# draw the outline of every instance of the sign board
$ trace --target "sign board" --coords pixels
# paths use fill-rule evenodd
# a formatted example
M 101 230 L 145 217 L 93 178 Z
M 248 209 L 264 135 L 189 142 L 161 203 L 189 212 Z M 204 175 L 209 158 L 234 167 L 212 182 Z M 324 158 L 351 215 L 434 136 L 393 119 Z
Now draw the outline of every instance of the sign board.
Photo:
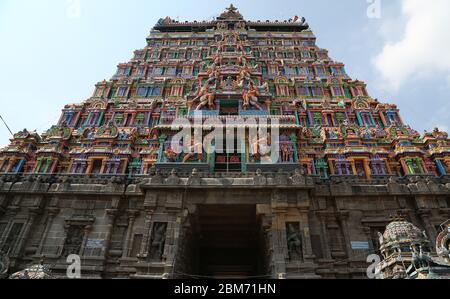
M 370 250 L 370 247 L 369 242 L 363 241 L 364 242 L 358 241 L 352 241 L 351 244 L 353 250 Z
M 104 246 L 105 241 L 102 239 L 88 239 L 86 244 L 86 248 L 92 249 L 103 248 Z

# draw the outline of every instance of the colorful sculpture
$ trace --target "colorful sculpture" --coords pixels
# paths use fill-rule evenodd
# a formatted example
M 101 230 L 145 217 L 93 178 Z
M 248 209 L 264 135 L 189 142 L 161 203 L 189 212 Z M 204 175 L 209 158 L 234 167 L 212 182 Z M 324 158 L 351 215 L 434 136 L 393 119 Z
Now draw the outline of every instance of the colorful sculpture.
M 24 130 L 14 135 L 10 145 L 0 151 L 0 172 L 29 174 L 82 173 L 147 174 L 150 168 L 159 163 L 209 163 L 208 169 L 215 171 L 217 163 L 242 164 L 233 171 L 246 171 L 248 165 L 262 163 L 266 158 L 260 155 L 259 143 L 248 133 L 242 141 L 244 152 L 240 157 L 234 152 L 228 157 L 207 154 L 199 160 L 189 154 L 181 157 L 164 145 L 178 132 L 170 130 L 172 121 L 180 117 L 191 117 L 197 111 L 201 111 L 204 118 L 224 119 L 231 118 L 243 124 L 249 116 L 262 121 L 269 120 L 269 134 L 272 128 L 271 121 L 278 121 L 280 127 L 287 130 L 287 135 L 296 137 L 292 143 L 279 142 L 280 159 L 276 163 L 305 165 L 309 175 L 316 175 L 326 178 L 345 175 L 368 179 L 386 176 L 447 175 L 450 168 L 450 146 L 448 134 L 437 129 L 422 136 L 402 121 L 396 105 L 382 103 L 368 95 L 364 82 L 352 79 L 346 74 L 344 64 L 332 60 L 328 55 L 328 51 L 317 46 L 315 37 L 304 18 L 297 17 L 285 22 L 274 21 L 260 22 L 246 21 L 236 7 L 231 6 L 213 22 L 189 22 L 193 32 L 184 32 L 187 25 L 166 17 L 158 21 L 144 48 L 136 51 L 132 61 L 119 64 L 117 72 L 110 80 L 97 83 L 93 95 L 83 103 L 66 105 L 58 123 L 42 135 Z

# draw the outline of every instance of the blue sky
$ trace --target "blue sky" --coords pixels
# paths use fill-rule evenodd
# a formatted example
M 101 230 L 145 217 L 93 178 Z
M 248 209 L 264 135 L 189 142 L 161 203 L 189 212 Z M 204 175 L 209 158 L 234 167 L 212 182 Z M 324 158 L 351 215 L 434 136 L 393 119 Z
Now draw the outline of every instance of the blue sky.
M 65 104 L 83 101 L 90 96 L 96 82 L 112 77 L 118 63 L 129 61 L 134 50 L 145 46 L 145 40 L 150 30 L 159 18 L 167 16 L 181 20 L 207 20 L 216 16 L 232 3 L 239 8 L 245 18 L 255 20 L 277 19 L 282 20 L 298 15 L 305 16 L 318 38 L 318 45 L 328 49 L 333 59 L 344 62 L 351 77 L 366 81 L 371 97 L 398 105 L 406 122 L 421 132 L 438 126 L 446 130 L 450 128 L 448 95 L 450 91 L 450 40 L 448 32 L 450 21 L 444 13 L 450 11 L 450 1 L 445 0 L 314 0 L 278 0 L 274 1 L 234 0 L 172 0 L 168 1 L 126 0 L 0 0 L 0 88 L 0 113 L 14 132 L 27 128 L 41 132 L 57 122 L 61 110 Z M 0 123 L 0 146 L 7 144 L 10 136 L 4 125 Z M 368 17 L 378 16 L 377 1 L 380 5 L 379 18 Z

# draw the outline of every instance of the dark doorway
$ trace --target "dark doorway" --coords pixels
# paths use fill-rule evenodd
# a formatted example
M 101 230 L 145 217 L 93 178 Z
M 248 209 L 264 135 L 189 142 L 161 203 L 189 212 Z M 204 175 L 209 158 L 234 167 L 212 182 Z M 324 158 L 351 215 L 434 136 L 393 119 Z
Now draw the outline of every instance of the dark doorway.
M 237 206 L 223 205 L 217 205 L 211 206 L 205 205 L 199 207 L 198 230 L 198 245 L 199 265 L 198 269 L 201 276 L 206 276 L 218 279 L 237 278 L 245 278 L 263 275 L 265 271 L 262 266 L 263 261 L 260 243 L 260 232 L 256 214 L 256 206 L 252 205 L 241 205 Z

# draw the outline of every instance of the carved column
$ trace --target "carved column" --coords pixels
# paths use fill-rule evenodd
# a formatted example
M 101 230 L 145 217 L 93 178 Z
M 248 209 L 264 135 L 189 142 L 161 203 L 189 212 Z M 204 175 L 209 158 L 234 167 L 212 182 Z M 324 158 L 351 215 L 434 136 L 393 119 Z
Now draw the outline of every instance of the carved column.
M 366 177 L 369 181 L 372 177 L 372 172 L 370 166 L 369 160 L 365 159 L 364 158 L 363 163 L 366 174 Z
M 286 268 L 287 248 L 286 232 L 285 223 L 281 218 L 281 213 L 275 211 L 275 218 L 273 222 L 272 231 L 270 238 L 270 241 L 273 253 L 272 259 L 273 267 L 273 278 L 277 279 L 281 276 L 285 277 L 287 270 Z
M 387 173 L 385 174 L 392 175 L 394 174 L 393 168 L 392 170 L 391 163 L 386 159 L 382 159 L 383 162 L 384 160 L 384 164 L 386 167 L 386 171 Z
M 315 257 L 312 248 L 310 232 L 308 211 L 304 210 L 300 210 L 300 218 L 301 216 L 300 228 L 302 233 L 303 239 L 304 261 L 313 263 Z
M 376 248 L 377 244 L 374 244 L 373 240 L 372 239 L 372 232 L 370 227 L 363 227 L 363 230 L 365 234 L 367 237 L 368 242 L 370 247 L 371 247 L 373 251 L 376 251 L 380 248 Z
M 2 159 L 1 161 L 0 159 L 0 172 L 6 172 L 6 168 L 5 171 L 3 171 L 1 170 L 5 167 L 4 166 L 7 162 L 7 160 L 6 159 Z
M 351 169 L 352 175 L 358 175 L 357 168 L 356 170 L 355 160 L 351 160 Z
M 7 173 L 11 173 L 12 171 L 12 169 L 15 164 L 17 160 L 17 158 L 12 158 L 8 163 L 8 165 L 6 171 Z
M 179 241 L 181 229 L 181 224 L 182 218 L 174 216 L 175 220 L 177 221 L 168 223 L 168 228 L 166 234 L 166 244 L 163 256 L 163 259 L 165 259 L 166 265 L 166 274 L 169 270 L 173 270 L 179 248 Z
M 21 253 L 25 245 L 28 236 L 35 219 L 38 214 L 39 210 L 39 209 L 35 208 L 37 209 L 30 209 L 28 219 L 26 223 L 25 228 L 23 229 L 21 234 L 19 238 L 19 241 L 14 252 L 18 257 Z
M 349 236 L 349 232 L 347 224 L 347 220 L 349 215 L 349 211 L 340 211 L 342 212 L 337 212 L 339 213 L 337 217 L 339 222 L 344 240 L 345 245 L 346 253 L 348 257 L 351 257 L 352 250 L 351 245 L 351 241 Z
M 400 161 L 401 166 L 403 169 L 405 174 L 409 174 L 411 173 L 408 166 L 402 158 Z
M 93 160 L 91 158 L 89 161 L 88 159 L 86 173 L 87 175 L 91 175 L 92 173 L 93 164 Z
M 49 209 L 48 212 L 48 217 L 47 219 L 45 228 L 43 233 L 41 239 L 37 252 L 37 254 L 41 254 L 43 253 L 44 245 L 51 227 L 53 223 L 54 218 L 59 212 L 59 210 L 57 209 Z
M 324 258 L 327 259 L 331 260 L 332 258 L 330 248 L 328 239 L 329 241 L 327 226 L 326 228 L 327 215 L 324 213 L 319 212 L 317 215 L 319 219 L 320 223 L 320 232 L 321 232 L 320 236 Z
M 130 254 L 130 245 L 132 237 L 134 224 L 137 216 L 140 212 L 136 210 L 131 210 L 129 211 L 128 212 L 128 227 L 126 237 L 123 244 L 123 253 L 122 258 L 127 258 Z
M 55 173 L 58 162 L 58 160 L 59 159 L 55 158 L 51 167 L 48 173 L 52 174 Z
M 329 165 L 330 175 L 336 175 L 336 171 L 334 166 L 333 161 L 329 161 Z
M 105 158 L 104 160 L 103 158 L 101 167 L 99 175 L 100 174 L 104 174 L 105 172 L 107 160 Z
M 14 215 L 10 215 L 13 213 L 12 212 L 8 211 L 5 216 L 8 217 L 9 215 L 10 219 L 4 231 L 3 236 L 0 235 L 0 246 L 2 246 L 3 246 L 6 240 L 10 230 L 13 224 Z M 1 251 L 1 247 L 0 248 Z
M 430 242 L 431 242 L 431 246 L 433 249 L 437 238 L 437 233 L 430 220 L 431 212 L 430 210 L 420 210 L 419 212 L 419 216 L 420 216 L 425 226 L 426 231 Z
M 141 245 L 140 256 L 145 257 L 147 257 L 149 248 L 148 248 L 151 235 L 152 225 L 152 216 L 154 212 L 153 210 L 146 210 L 147 215 L 146 216 L 144 232 L 142 244 Z
M 80 249 L 79 255 L 82 256 L 84 255 L 85 248 L 88 240 L 89 234 L 92 229 L 92 226 L 90 225 L 86 225 L 84 229 L 83 241 L 82 242 Z
M 111 241 L 112 229 L 113 231 L 114 224 L 117 214 L 118 210 L 116 209 L 108 209 L 107 211 L 106 209 L 108 221 L 107 228 L 107 230 L 105 238 L 105 243 L 102 250 L 102 256 L 105 256 L 106 259 L 110 247 Z

